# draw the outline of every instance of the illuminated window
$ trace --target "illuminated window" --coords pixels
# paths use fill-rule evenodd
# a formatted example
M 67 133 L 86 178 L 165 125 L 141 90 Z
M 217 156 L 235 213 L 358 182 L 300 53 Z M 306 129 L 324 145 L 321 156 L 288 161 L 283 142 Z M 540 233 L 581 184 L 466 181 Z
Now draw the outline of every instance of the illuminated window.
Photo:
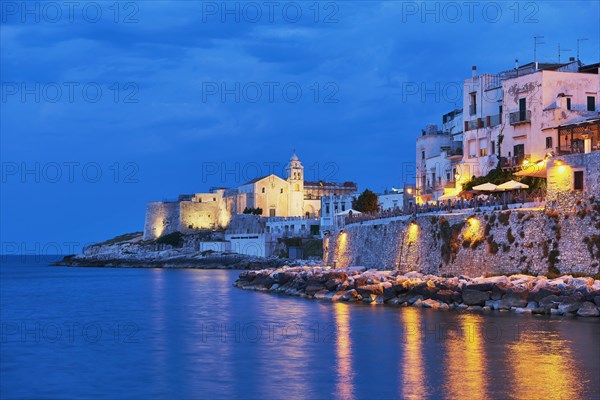
M 553 143 L 552 137 L 546 137 L 546 149 L 548 149 L 552 148 L 552 141 Z

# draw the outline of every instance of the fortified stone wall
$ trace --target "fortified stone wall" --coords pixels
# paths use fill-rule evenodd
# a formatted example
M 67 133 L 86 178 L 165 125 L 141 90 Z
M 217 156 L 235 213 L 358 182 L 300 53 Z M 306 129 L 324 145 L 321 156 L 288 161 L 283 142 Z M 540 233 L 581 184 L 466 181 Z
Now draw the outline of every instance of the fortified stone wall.
M 179 202 L 151 202 L 147 204 L 143 240 L 152 240 L 164 235 L 177 231 L 179 228 Z
M 600 194 L 600 151 L 586 154 L 573 154 L 553 158 L 548 162 L 547 171 L 548 180 L 547 193 L 547 208 L 563 213 L 570 213 L 579 212 L 587 207 L 591 207 L 594 199 L 593 197 L 590 201 L 591 194 Z M 584 179 L 584 191 L 574 189 L 574 175 L 575 171 L 582 171 Z
M 377 225 L 348 225 L 344 232 L 335 232 L 324 239 L 324 264 L 339 267 L 362 266 L 406 272 L 415 270 L 419 272 L 445 276 L 525 273 L 538 274 L 563 274 L 578 273 L 595 276 L 599 271 L 600 253 L 600 202 L 595 201 L 593 207 L 579 213 L 560 215 L 554 211 L 511 211 L 478 213 L 471 215 L 422 216 L 406 221 L 394 221 Z

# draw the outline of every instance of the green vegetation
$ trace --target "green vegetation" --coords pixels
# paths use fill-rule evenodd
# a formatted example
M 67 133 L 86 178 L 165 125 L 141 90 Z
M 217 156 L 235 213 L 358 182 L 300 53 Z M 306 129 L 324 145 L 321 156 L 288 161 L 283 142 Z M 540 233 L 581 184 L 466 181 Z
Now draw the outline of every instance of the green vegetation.
M 593 235 L 590 237 L 584 237 L 583 242 L 586 244 L 592 258 L 595 259 L 600 259 L 600 235 Z
M 498 216 L 498 221 L 504 225 L 506 226 L 509 225 L 510 216 L 511 212 L 509 211 L 507 212 L 499 213 Z
M 183 235 L 178 231 L 171 233 L 158 238 L 154 241 L 158 244 L 163 244 L 170 245 L 174 247 L 182 247 L 183 245 Z
M 354 200 L 352 204 L 352 208 L 360 212 L 367 213 L 375 212 L 379 211 L 378 198 L 376 194 L 368 189 L 366 189 Z
M 96 245 L 107 245 L 119 243 L 128 241 L 134 239 L 143 235 L 143 232 L 132 232 L 134 233 L 129 233 L 117 236 L 111 239 L 95 244 Z
M 442 242 L 441 251 L 442 260 L 447 264 L 451 261 L 454 261 L 459 249 L 458 238 L 464 226 L 464 222 L 459 223 L 454 225 L 450 225 L 446 219 L 443 217 L 439 219 L 440 229 L 440 238 Z
M 508 228 L 507 233 L 507 239 L 509 244 L 513 244 L 515 240 L 515 236 L 513 235 L 512 230 L 511 228 Z

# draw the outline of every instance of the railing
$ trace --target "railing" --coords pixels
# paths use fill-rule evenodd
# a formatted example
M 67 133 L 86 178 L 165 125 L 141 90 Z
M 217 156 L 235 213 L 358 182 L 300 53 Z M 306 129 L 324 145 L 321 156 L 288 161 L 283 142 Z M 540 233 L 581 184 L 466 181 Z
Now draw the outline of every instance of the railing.
M 531 121 L 531 111 L 529 110 L 519 110 L 521 111 L 511 112 L 509 115 L 509 121 L 511 125 L 514 125 L 523 123 L 527 123 Z
M 475 119 L 467 122 L 467 130 L 475 130 L 480 128 L 479 123 L 479 119 Z
M 491 127 L 496 126 L 501 124 L 501 119 L 502 115 L 500 114 L 495 114 L 497 115 L 492 115 L 486 118 L 490 119 L 489 120 L 489 122 L 486 126 Z
M 509 191 L 480 196 L 469 199 L 458 198 L 458 199 L 443 201 L 438 201 L 434 204 L 424 204 L 411 207 L 406 213 L 400 210 L 389 210 L 372 213 L 364 213 L 357 215 L 349 216 L 345 218 L 345 225 L 379 219 L 433 213 L 442 213 L 468 209 L 489 208 L 501 209 L 515 204 L 533 203 L 540 206 L 545 200 L 546 196 L 546 191 L 541 189 L 536 190 Z
M 444 187 L 447 188 L 455 188 L 456 186 L 456 181 L 452 180 L 453 181 L 447 181 Z
M 501 158 L 501 162 L 500 164 L 502 168 L 511 168 L 521 166 L 523 165 L 524 160 L 530 160 L 531 156 L 530 154 L 523 154 L 525 155 L 521 155 L 510 157 L 503 157 Z

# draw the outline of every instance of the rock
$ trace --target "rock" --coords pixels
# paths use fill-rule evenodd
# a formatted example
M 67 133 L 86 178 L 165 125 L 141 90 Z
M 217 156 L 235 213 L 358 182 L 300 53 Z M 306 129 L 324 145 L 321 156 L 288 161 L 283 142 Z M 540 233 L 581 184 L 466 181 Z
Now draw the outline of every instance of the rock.
M 419 298 L 413 303 L 411 304 L 415 307 L 422 307 L 424 303 L 422 299 L 420 298 Z
M 539 300 L 539 307 L 545 309 L 556 308 L 561 299 L 559 296 L 555 295 L 549 295 Z
M 341 295 L 339 299 L 342 301 L 356 301 L 361 299 L 361 297 L 355 289 L 352 289 L 345 292 Z
M 420 300 L 421 302 L 423 299 L 423 297 L 421 296 L 414 296 L 410 298 L 409 297 L 408 302 L 411 304 L 413 304 Z
M 482 282 L 477 282 L 468 284 L 465 286 L 465 290 L 466 289 L 481 291 L 491 291 L 493 287 L 496 284 L 492 281 L 480 281 Z
M 557 296 L 561 294 L 561 291 L 555 286 L 546 285 L 546 286 L 541 287 L 536 290 L 535 286 L 529 294 L 528 300 L 533 301 L 539 301 L 543 298 L 547 297 L 551 295 L 555 295 Z
M 573 297 L 569 297 L 569 298 L 558 304 L 558 310 L 563 314 L 576 312 L 579 308 L 581 304 L 581 303 L 574 298 Z
M 465 304 L 459 304 L 455 307 L 459 310 L 465 310 L 469 308 L 469 306 Z
M 377 296 L 378 295 L 383 295 L 384 291 L 383 285 L 379 284 L 369 284 L 371 285 L 366 285 L 360 286 L 356 289 L 359 294 L 364 297 L 367 297 L 373 295 Z
M 475 305 L 473 306 L 469 306 L 467 309 L 467 311 L 482 311 L 482 307 L 480 306 Z
M 326 290 L 324 285 L 318 282 L 312 281 L 311 283 L 307 284 L 305 291 L 308 294 L 314 294 L 314 293 L 324 289 Z
M 577 311 L 577 315 L 581 317 L 596 317 L 600 316 L 600 312 L 594 303 L 588 301 L 584 302 L 583 302 Z
M 509 288 L 506 292 L 502 297 L 501 302 L 501 308 L 521 307 L 525 307 L 527 304 L 528 291 L 526 288 L 515 286 Z
M 526 308 L 533 310 L 538 308 L 538 306 L 537 302 L 533 301 L 529 301 L 527 304 Z
M 338 285 L 339 285 L 343 282 L 342 279 L 338 278 L 333 278 L 335 279 L 330 279 L 325 282 L 325 288 L 328 290 L 333 291 L 337 289 Z
M 491 295 L 491 299 L 494 300 L 500 300 L 511 286 L 512 285 L 508 282 L 500 281 L 493 286 Z
M 450 290 L 444 289 L 436 292 L 432 297 L 432 299 L 438 300 L 449 304 L 451 303 L 460 301 L 462 298 L 461 294 L 457 292 Z
M 482 292 L 477 290 L 465 289 L 462 294 L 463 303 L 470 306 L 473 305 L 484 305 L 486 300 L 489 300 L 490 294 L 486 292 Z
M 597 305 L 595 306 L 600 307 L 600 296 L 595 296 L 593 300 L 593 302 Z
M 322 289 L 314 294 L 315 299 L 324 300 L 329 292 L 327 289 Z
M 550 308 L 550 314 L 553 315 L 563 315 L 563 311 L 560 310 L 556 308 L 552 308 L 551 310 Z
M 440 306 L 443 304 L 448 308 L 447 304 L 439 302 L 439 301 L 431 299 L 427 299 L 422 301 L 422 306 L 426 308 L 438 309 L 442 307 Z
M 511 308 L 511 312 L 512 311 L 519 314 L 530 313 L 532 313 L 532 309 L 528 308 L 516 307 Z

